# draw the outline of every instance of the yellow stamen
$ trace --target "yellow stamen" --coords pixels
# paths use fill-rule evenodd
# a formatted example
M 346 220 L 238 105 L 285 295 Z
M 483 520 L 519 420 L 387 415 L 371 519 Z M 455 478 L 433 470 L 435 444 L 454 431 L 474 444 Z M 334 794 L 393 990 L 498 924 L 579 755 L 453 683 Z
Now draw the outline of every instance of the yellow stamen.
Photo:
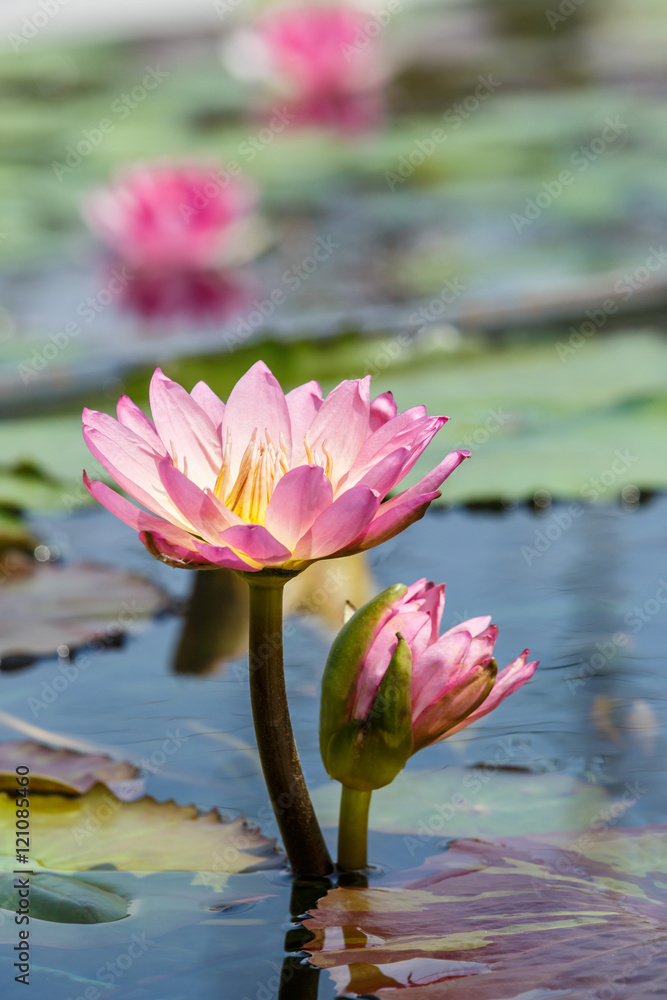
M 222 464 L 214 486 L 214 494 L 228 508 L 248 523 L 263 524 L 267 507 L 278 482 L 290 469 L 285 439 L 281 433 L 277 449 L 266 427 L 261 438 L 256 427 L 241 459 L 236 479 L 230 487 L 232 446 L 231 434 L 228 428 L 223 453 Z M 306 433 L 304 442 L 308 463 L 321 465 L 330 480 L 333 475 L 333 459 L 324 441 L 320 448 L 322 455 L 316 456 Z
M 304 437 L 304 444 L 308 460 L 308 464 L 315 464 L 312 450 L 310 444 L 308 433 L 306 433 Z
M 326 440 L 322 444 L 322 451 L 326 458 L 326 464 L 324 467 L 326 476 L 332 481 L 333 475 L 333 460 L 331 455 L 326 446 Z

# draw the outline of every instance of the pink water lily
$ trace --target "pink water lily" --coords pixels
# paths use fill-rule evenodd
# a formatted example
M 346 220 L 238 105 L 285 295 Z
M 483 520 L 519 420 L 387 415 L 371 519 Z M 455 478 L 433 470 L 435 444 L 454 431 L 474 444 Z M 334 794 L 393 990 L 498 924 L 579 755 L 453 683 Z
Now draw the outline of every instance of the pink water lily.
M 463 729 L 490 712 L 532 676 L 539 662 L 528 662 L 528 649 L 499 673 L 493 654 L 499 628 L 487 616 L 466 620 L 439 636 L 446 587 L 421 580 L 408 587 L 395 584 L 363 607 L 347 622 L 333 645 L 323 677 L 320 737 L 322 757 L 329 774 L 347 787 L 367 793 L 390 783 L 414 753 Z
M 302 2 L 272 7 L 259 17 L 253 31 L 241 33 L 238 42 L 229 48 L 229 58 L 234 73 L 266 80 L 286 100 L 292 128 L 307 125 L 333 126 L 349 133 L 375 127 L 381 119 L 383 110 L 382 87 L 389 74 L 378 38 L 378 21 L 371 11 L 349 3 L 333 1 L 325 3 Z
M 381 682 L 398 644 L 397 632 L 409 646 L 412 657 L 411 718 L 414 751 L 451 736 L 490 712 L 533 675 L 539 661 L 527 662 L 529 650 L 525 650 L 499 674 L 493 656 L 498 629 L 489 616 L 477 617 L 458 624 L 441 635 L 439 631 L 445 603 L 445 584 L 436 585 L 423 579 L 410 586 L 402 597 L 394 603 L 386 619 L 377 632 L 358 677 L 350 714 L 352 719 L 365 720 L 372 708 Z
M 258 28 L 260 36 L 268 50 L 268 57 L 276 73 L 282 76 L 302 95 L 362 92 L 377 84 L 381 78 L 380 58 L 375 19 L 369 13 L 347 3 L 323 3 L 290 4 L 271 10 L 260 20 Z
M 235 253 L 241 225 L 254 206 L 256 199 L 255 191 L 245 182 L 221 169 L 193 164 L 175 165 L 136 166 L 117 177 L 111 186 L 88 193 L 83 205 L 83 213 L 90 227 L 120 258 L 141 269 L 198 269 L 227 264 L 226 255 Z
M 285 394 L 267 366 L 260 360 L 236 383 L 226 404 L 202 381 L 190 393 L 157 369 L 150 384 L 151 421 L 126 395 L 118 401 L 117 417 L 85 409 L 83 415 L 84 438 L 91 452 L 136 504 L 83 473 L 86 487 L 106 508 L 137 531 L 151 554 L 174 565 L 192 568 L 223 566 L 250 572 L 268 568 L 299 571 L 315 560 L 361 551 L 392 537 L 423 515 L 442 483 L 469 453 L 455 450 L 417 484 L 390 499 L 383 499 L 404 478 L 447 418 L 428 416 L 423 405 L 399 413 L 390 392 L 370 400 L 370 377 L 342 382 L 324 398 L 318 382 L 309 382 Z

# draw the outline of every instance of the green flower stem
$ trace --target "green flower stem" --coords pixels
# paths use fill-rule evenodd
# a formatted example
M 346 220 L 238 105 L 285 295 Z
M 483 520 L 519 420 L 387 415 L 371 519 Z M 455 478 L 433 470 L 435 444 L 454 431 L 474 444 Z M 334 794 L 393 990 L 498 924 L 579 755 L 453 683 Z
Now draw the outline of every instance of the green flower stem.
M 367 867 L 368 818 L 372 792 L 359 790 L 343 785 L 342 791 L 338 840 L 338 868 L 347 871 L 357 871 Z
M 250 586 L 250 690 L 254 725 L 262 768 L 286 853 L 292 869 L 296 874 L 321 876 L 331 873 L 333 866 L 314 811 L 300 764 L 290 719 L 284 677 L 282 624 L 283 586 L 292 575 L 262 571 L 254 574 L 243 574 Z

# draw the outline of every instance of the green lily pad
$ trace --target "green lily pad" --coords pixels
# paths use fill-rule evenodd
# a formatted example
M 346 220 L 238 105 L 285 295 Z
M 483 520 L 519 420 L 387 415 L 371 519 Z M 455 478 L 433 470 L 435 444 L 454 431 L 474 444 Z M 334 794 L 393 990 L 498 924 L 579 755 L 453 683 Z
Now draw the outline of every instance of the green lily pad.
M 489 765 L 476 768 L 450 767 L 436 771 L 402 771 L 392 784 L 374 792 L 371 802 L 370 828 L 387 833 L 403 833 L 412 857 L 446 837 L 466 836 L 493 837 L 515 833 L 517 826 L 528 833 L 580 829 L 613 805 L 604 789 L 563 773 L 538 773 Z M 336 781 L 314 789 L 312 799 L 323 826 L 337 826 L 341 787 Z
M 258 828 L 248 826 L 242 818 L 224 822 L 215 809 L 201 816 L 194 806 L 181 806 L 172 801 L 160 803 L 149 796 L 129 803 L 122 801 L 101 785 L 96 785 L 92 790 L 76 798 L 53 795 L 37 795 L 30 798 L 30 854 L 41 866 L 58 871 L 82 871 L 102 865 L 130 871 L 200 871 L 229 873 L 282 866 L 283 860 L 275 848 L 275 840 L 264 837 Z M 0 826 L 4 843 L 13 842 L 15 827 L 15 799 L 0 792 Z
M 127 900 L 112 892 L 82 881 L 48 873 L 29 876 L 29 918 L 68 924 L 88 924 L 109 922 L 122 919 L 128 915 Z M 16 912 L 18 901 L 17 879 L 23 878 L 12 874 L 0 874 L 0 909 Z

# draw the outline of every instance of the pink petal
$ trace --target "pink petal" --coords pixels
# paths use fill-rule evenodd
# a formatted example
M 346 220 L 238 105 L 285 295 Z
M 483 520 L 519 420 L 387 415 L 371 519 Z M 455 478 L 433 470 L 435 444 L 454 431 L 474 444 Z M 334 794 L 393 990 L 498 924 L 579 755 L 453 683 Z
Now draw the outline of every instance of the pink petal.
M 304 438 L 322 404 L 322 391 L 318 382 L 312 381 L 293 389 L 285 396 L 289 412 L 292 432 L 292 461 L 299 459 L 305 455 Z
M 197 550 L 211 561 L 221 565 L 229 565 L 229 563 L 220 561 L 231 549 L 235 550 L 244 562 L 256 564 L 252 568 L 259 568 L 263 565 L 280 566 L 291 558 L 291 552 L 284 546 L 262 525 L 246 524 L 230 527 L 219 535 L 221 545 L 217 546 L 196 543 Z
M 461 680 L 459 684 L 449 692 L 447 697 L 432 702 L 413 723 L 413 734 L 415 751 L 447 737 L 458 730 L 457 720 L 464 719 L 462 725 L 466 725 L 476 710 L 485 705 L 495 679 L 497 669 L 493 661 L 477 665 L 475 670 Z
M 171 464 L 171 460 L 167 457 L 160 465 L 161 480 L 170 498 L 186 520 L 191 524 L 196 532 L 206 540 L 217 543 L 221 532 L 231 526 L 231 520 L 223 515 L 225 508 L 215 504 L 209 496 Z
M 204 381 L 200 381 L 193 388 L 190 394 L 192 398 L 204 412 L 208 416 L 219 435 L 220 433 L 225 411 L 225 404 L 209 386 Z
M 444 694 L 460 683 L 465 676 L 475 672 L 478 666 L 477 661 L 470 661 L 467 656 L 471 640 L 470 634 L 462 630 L 454 630 L 443 635 L 437 642 L 429 647 L 413 664 L 412 697 L 412 716 L 414 722 L 431 705 L 441 700 Z
M 489 659 L 493 655 L 493 651 L 498 635 L 498 627 L 495 625 L 490 625 L 473 638 L 470 645 L 469 656 L 478 661 Z
M 353 545 L 368 526 L 379 506 L 380 498 L 376 492 L 363 485 L 345 492 L 326 510 L 320 515 L 311 528 L 300 540 L 294 551 L 294 558 L 298 560 L 325 558 L 349 549 L 355 550 Z
M 410 450 L 404 447 L 396 449 L 375 465 L 354 485 L 366 485 L 377 491 L 383 498 L 403 477 L 406 465 L 411 459 Z
M 362 544 L 364 550 L 390 539 L 423 516 L 430 503 L 441 494 L 431 485 L 427 493 L 424 488 L 431 484 L 440 485 L 458 466 L 465 459 L 471 457 L 468 451 L 456 451 L 448 454 L 440 464 L 417 484 L 382 504 Z
M 391 616 L 378 632 L 368 651 L 356 685 L 355 698 L 350 717 L 352 719 L 365 720 L 368 715 L 382 680 L 388 668 L 398 642 L 397 633 L 401 634 L 411 649 L 421 632 L 430 631 L 429 616 L 413 611 Z
M 423 599 L 422 610 L 428 614 L 432 625 L 429 644 L 435 643 L 438 639 L 441 621 L 445 603 L 446 584 L 442 584 L 435 586 L 431 584 Z
M 405 427 L 401 433 L 397 433 L 393 440 L 387 443 L 369 458 L 365 449 L 349 473 L 349 477 L 345 482 L 345 486 L 358 482 L 389 453 L 399 447 L 407 448 L 409 453 L 402 470 L 401 478 L 409 472 L 430 443 L 434 436 L 443 425 L 446 418 L 433 418 L 427 417 Z M 367 444 L 378 435 L 367 439 Z
M 266 510 L 264 522 L 267 528 L 275 537 L 280 539 L 290 550 L 294 550 L 299 540 L 311 527 L 315 521 L 333 502 L 333 489 L 323 470 L 318 466 L 306 465 L 288 471 L 278 482 Z
M 143 412 L 127 395 L 122 395 L 118 401 L 117 406 L 117 416 L 119 422 L 140 437 L 160 456 L 166 456 L 166 449 L 156 430 L 154 424 Z
M 364 551 L 381 543 L 393 537 L 423 517 L 432 500 L 440 496 L 440 492 L 436 491 L 431 493 L 419 495 L 413 498 L 398 504 L 391 500 L 382 504 L 360 543 L 360 549 Z
M 470 451 L 458 450 L 449 453 L 438 466 L 425 476 L 416 484 L 390 500 L 383 506 L 389 510 L 398 505 L 424 494 L 430 493 L 438 489 L 442 484 L 465 459 L 470 458 Z
M 291 429 L 290 418 L 285 396 L 277 380 L 263 361 L 257 361 L 233 388 L 226 405 L 222 431 L 222 440 L 226 442 L 228 430 L 231 432 L 232 447 L 230 467 L 230 483 L 234 483 L 238 474 L 240 462 L 256 428 L 262 441 L 266 430 L 277 448 L 282 434 L 288 450 L 288 462 L 290 457 Z
M 389 391 L 380 395 L 373 400 L 370 405 L 369 428 L 370 432 L 374 432 L 389 420 L 393 419 L 397 414 L 397 406 L 392 393 Z
M 91 495 L 115 516 L 138 532 L 145 531 L 157 532 L 171 541 L 187 546 L 190 542 L 190 537 L 186 531 L 155 515 L 147 512 L 136 506 L 103 483 L 91 480 L 84 471 L 83 478 L 85 487 Z
M 418 405 L 394 417 L 382 424 L 366 438 L 355 462 L 354 468 L 356 472 L 362 472 L 372 464 L 376 463 L 399 446 L 405 445 L 409 446 L 416 435 L 435 418 L 428 417 L 424 405 Z
M 334 489 L 341 478 L 349 471 L 357 456 L 368 433 L 370 405 L 370 375 L 363 379 L 344 381 L 331 391 L 322 404 L 311 426 L 309 434 L 311 446 L 315 452 L 325 446 L 333 459 L 333 471 Z
M 165 376 L 160 369 L 156 369 L 150 384 L 150 405 L 156 428 L 176 467 L 201 488 L 214 485 L 222 463 L 222 450 L 220 437 L 212 421 L 185 389 Z
M 160 481 L 158 468 L 161 458 L 142 438 L 107 414 L 83 409 L 83 437 L 90 451 L 123 489 L 139 502 L 158 515 L 176 523 L 180 521 L 178 513 L 169 500 Z
M 151 555 L 163 562 L 176 568 L 193 569 L 210 569 L 210 562 L 189 546 L 171 542 L 157 532 L 147 531 L 142 531 L 138 537 Z
M 526 648 L 520 656 L 503 670 L 497 677 L 491 692 L 483 704 L 466 719 L 450 731 L 447 736 L 457 732 L 486 715 L 499 705 L 503 700 L 515 691 L 531 678 L 537 668 L 539 661 L 526 662 L 529 652 Z

